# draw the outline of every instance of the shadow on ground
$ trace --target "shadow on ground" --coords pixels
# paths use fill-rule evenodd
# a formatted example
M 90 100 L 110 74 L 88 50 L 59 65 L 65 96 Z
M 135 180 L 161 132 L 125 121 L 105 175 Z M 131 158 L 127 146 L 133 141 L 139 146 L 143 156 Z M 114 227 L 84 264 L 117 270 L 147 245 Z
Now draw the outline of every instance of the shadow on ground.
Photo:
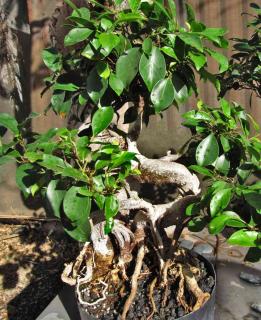
M 69 238 L 63 231 L 57 232 L 61 228 L 53 223 L 48 223 L 20 225 L 0 225 L 0 286 L 2 291 L 0 294 L 0 319 L 21 320 L 35 320 L 38 315 L 48 304 L 60 290 L 62 286 L 60 276 L 66 262 L 73 260 L 76 256 L 78 252 L 78 244 Z

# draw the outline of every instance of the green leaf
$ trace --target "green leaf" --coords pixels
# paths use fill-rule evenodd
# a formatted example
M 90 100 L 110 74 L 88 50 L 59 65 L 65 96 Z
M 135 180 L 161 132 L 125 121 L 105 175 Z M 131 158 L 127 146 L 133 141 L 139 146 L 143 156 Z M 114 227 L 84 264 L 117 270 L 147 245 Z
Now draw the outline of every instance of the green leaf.
M 96 39 L 94 39 L 88 43 L 81 53 L 81 55 L 88 59 L 92 60 L 92 59 L 96 60 L 98 59 L 102 59 L 103 57 L 103 56 L 100 51 L 101 45 L 98 39 L 94 38 Z
M 221 87 L 220 82 L 218 78 L 214 75 L 210 73 L 206 70 L 203 67 L 199 72 L 202 79 L 206 82 L 207 80 L 211 82 L 213 84 L 219 94 Z
M 109 78 L 110 74 L 110 68 L 108 64 L 109 63 L 106 63 L 102 61 L 98 62 L 96 66 L 97 70 L 98 73 L 100 77 L 105 79 Z
M 110 19 L 104 18 L 102 18 L 100 24 L 101 22 L 101 28 L 106 31 L 108 30 L 112 27 L 113 23 Z
M 115 4 L 118 6 L 124 1 L 122 0 L 114 0 Z
M 135 77 L 138 71 L 138 69 L 141 53 L 140 54 L 140 49 L 135 47 L 128 50 L 119 58 L 116 64 L 116 77 L 121 80 L 124 86 L 124 88 L 127 88 Z
M 197 215 L 199 214 L 201 209 L 200 204 L 201 203 L 192 203 L 186 207 L 186 216 L 190 216 Z
M 168 5 L 171 13 L 172 19 L 174 24 L 176 24 L 177 13 L 176 12 L 176 5 L 174 0 L 168 0 Z
M 226 227 L 224 226 L 242 227 L 246 227 L 246 224 L 242 220 L 239 215 L 232 211 L 224 211 L 222 214 L 216 217 L 210 222 L 209 226 L 209 230 L 210 234 L 218 234 Z
M 260 210 L 261 208 L 261 192 L 254 192 L 251 190 L 246 190 L 242 192 L 244 193 L 243 194 L 245 199 L 250 205 L 258 210 Z
M 151 38 L 146 38 L 143 42 L 142 46 L 143 52 L 147 54 L 147 55 L 150 54 L 150 53 L 152 49 L 152 42 Z
M 77 181 L 87 182 L 87 177 L 79 170 L 75 168 L 71 167 L 66 167 L 60 171 L 60 174 L 65 177 L 69 177 Z
M 104 53 L 102 50 L 102 52 L 105 56 L 109 55 L 114 48 L 120 43 L 120 38 L 116 35 L 112 33 L 101 33 L 98 38 L 101 45 L 104 50 Z
M 95 193 L 97 194 L 94 194 L 94 199 L 96 203 L 100 210 L 103 210 L 104 208 L 105 200 L 105 196 L 99 193 Z
M 221 135 L 220 137 L 220 141 L 223 148 L 224 152 L 227 152 L 231 149 L 229 141 L 224 135 Z
M 130 40 L 122 35 L 122 34 L 119 35 L 120 41 L 120 43 L 115 47 L 115 51 L 117 55 L 118 58 L 120 56 L 123 55 L 123 53 L 132 48 L 132 46 Z
M 156 8 L 160 10 L 159 11 L 165 15 L 168 19 L 169 20 L 171 21 L 171 17 L 168 12 L 165 8 L 161 0 L 155 0 L 154 2 L 153 0 L 155 7 L 158 7 Z M 156 11 L 155 8 L 154 10 Z
M 110 233 L 111 233 L 112 230 L 114 225 L 114 221 L 113 218 L 110 218 L 106 219 L 106 221 L 104 229 L 105 234 L 108 235 Z
M 195 14 L 193 8 L 187 3 L 185 3 L 187 17 L 187 21 L 189 22 L 190 25 L 194 20 L 195 22 Z
M 196 150 L 196 160 L 199 166 L 206 166 L 212 164 L 217 158 L 219 154 L 219 146 L 216 138 L 212 132 L 210 135 L 206 137 L 203 141 L 201 141 Z
M 51 102 L 52 106 L 53 107 L 55 111 L 59 110 L 60 106 L 61 105 L 63 104 L 65 96 L 65 92 L 64 91 L 60 92 L 62 91 L 55 91 L 52 96 L 51 98 Z
M 119 207 L 119 203 L 117 198 L 113 195 L 109 196 L 106 196 L 105 203 L 105 215 L 106 219 L 112 218 L 118 213 Z
M 198 51 L 203 52 L 203 46 L 200 37 L 198 35 L 186 32 L 182 33 L 179 33 L 178 36 L 182 41 L 188 45 L 193 47 L 197 49 Z
M 218 213 L 227 207 L 231 199 L 232 194 L 232 190 L 231 188 L 227 188 L 227 189 L 220 190 L 217 192 L 215 194 L 212 198 L 210 202 L 210 213 L 212 217 L 216 216 L 217 212 Z
M 231 107 L 229 102 L 223 98 L 220 100 L 220 104 L 224 114 L 228 117 L 232 116 L 231 115 Z
M 95 136 L 99 134 L 101 132 L 108 127 L 111 122 L 113 118 L 114 112 L 113 108 L 110 106 L 108 107 L 102 107 L 97 110 L 94 114 L 92 118 L 92 127 L 93 135 Z
M 32 164 L 26 163 L 28 164 L 23 164 L 17 168 L 16 173 L 16 183 L 19 188 L 23 193 L 26 196 L 24 197 L 28 197 L 29 196 L 31 192 L 30 193 L 31 185 L 34 184 L 30 182 L 28 178 L 33 174 L 33 168 L 34 168 Z
M 62 57 L 55 48 L 47 48 L 42 51 L 42 58 L 44 63 L 48 68 L 54 72 L 60 71 L 62 68 Z
M 219 64 L 219 72 L 221 73 L 225 72 L 228 68 L 229 67 L 229 63 L 227 57 L 226 57 L 222 54 L 213 50 L 209 49 L 207 49 L 207 51 L 213 59 L 215 59 Z
M 93 183 L 96 191 L 98 192 L 102 192 L 104 188 L 103 178 L 102 175 L 98 175 L 98 176 L 93 177 Z
M 206 57 L 205 55 L 198 52 L 196 53 L 192 51 L 189 51 L 189 56 L 192 61 L 193 62 L 195 66 L 197 71 L 199 71 L 206 63 L 207 62 Z
M 3 126 L 8 129 L 13 133 L 15 134 L 15 135 L 19 133 L 18 127 L 18 123 L 14 117 L 9 114 L 5 113 L 0 113 L 0 126 Z
M 91 228 L 89 220 L 89 216 L 91 208 L 91 201 L 90 197 L 81 196 L 78 192 L 81 187 L 76 187 L 72 186 L 66 193 L 63 202 L 63 206 L 64 212 L 66 216 L 70 221 L 66 223 L 65 231 L 73 238 L 79 241 L 84 242 L 88 241 L 91 230 Z M 70 224 L 70 226 L 67 225 Z
M 52 86 L 53 90 L 61 90 L 65 91 L 74 92 L 78 90 L 79 88 L 78 86 L 72 83 L 55 83 L 53 87 Z
M 98 103 L 104 94 L 107 89 L 108 85 L 108 80 L 100 77 L 100 75 L 99 75 L 96 67 L 94 67 L 89 74 L 87 79 L 87 83 L 86 87 L 88 94 L 92 100 L 95 104 L 99 104 Z
M 167 55 L 175 59 L 176 60 L 178 60 L 178 58 L 173 48 L 166 46 L 165 46 L 161 48 L 161 51 L 165 53 Z
M 188 169 L 194 170 L 194 171 L 199 173 L 205 176 L 213 177 L 213 172 L 210 170 L 204 167 L 203 167 L 196 165 L 192 165 L 188 167 L 190 168 Z
M 223 37 L 227 32 L 227 30 L 222 28 L 206 28 L 200 33 L 208 39 L 212 41 L 213 41 L 219 45 L 220 45 L 220 37 Z
M 43 156 L 41 153 L 32 151 L 28 151 L 24 153 L 24 157 L 28 159 L 29 161 L 33 163 L 39 160 L 42 160 Z
M 192 232 L 198 232 L 204 229 L 207 224 L 207 222 L 205 218 L 197 217 L 195 217 L 195 218 L 189 221 L 188 225 L 188 229 Z
M 109 165 L 111 162 L 111 160 L 97 160 L 95 163 L 95 170 L 99 170 L 104 168 L 105 167 L 109 166 Z
M 78 193 L 81 195 L 88 196 L 86 197 L 91 197 L 93 196 L 93 192 L 89 190 L 89 189 L 85 187 L 81 187 L 80 189 L 79 187 Z
M 66 193 L 66 191 L 62 186 L 61 188 L 61 184 L 60 180 L 51 180 L 49 184 L 48 185 L 46 195 L 47 199 L 51 206 L 53 212 L 56 217 L 60 218 L 61 208 L 62 202 Z
M 118 18 L 115 23 L 116 25 L 121 23 L 128 22 L 126 23 L 135 22 L 141 22 L 147 20 L 147 18 L 143 15 L 139 13 L 133 13 L 129 12 L 129 13 L 120 12 L 118 15 Z
M 228 174 L 230 167 L 230 161 L 226 159 L 226 157 L 224 153 L 223 155 L 222 155 L 216 159 L 215 164 L 215 168 L 220 172 L 226 175 Z
M 89 38 L 89 37 L 93 32 L 94 31 L 88 28 L 73 28 L 75 29 L 70 30 L 68 34 L 65 36 L 64 41 L 64 45 L 66 46 L 70 46 L 76 44 L 85 40 Z
M 89 21 L 91 16 L 90 15 L 90 10 L 88 8 L 84 7 L 80 8 L 74 9 L 70 17 L 68 18 L 75 17 L 79 17 L 83 19 L 84 20 Z
M 142 55 L 140 60 L 139 69 L 140 74 L 150 92 L 152 90 L 154 86 L 157 82 L 165 77 L 166 71 L 166 66 L 165 59 L 163 55 L 158 47 L 153 46 L 151 52 L 148 56 L 145 54 Z
M 211 234 L 215 234 L 215 235 L 220 233 L 225 228 L 226 224 L 226 222 L 229 218 L 229 217 L 225 215 L 221 215 L 216 217 L 209 223 L 208 229 L 209 227 L 209 233 Z
M 83 137 L 79 137 L 79 138 L 76 142 L 76 146 L 77 154 L 80 160 L 85 160 L 86 156 L 90 153 L 90 149 L 88 148 L 89 142 L 89 138 L 86 136 L 81 136 Z
M 236 245 L 248 247 L 254 247 L 258 245 L 258 234 L 260 234 L 256 231 L 239 230 L 237 231 L 231 235 L 227 242 L 232 245 Z
M 118 78 L 117 77 L 115 74 L 111 74 L 109 80 L 109 84 L 110 86 L 117 95 L 120 96 L 124 89 L 124 85 L 122 81 Z
M 189 94 L 188 89 L 185 83 L 181 78 L 175 71 L 173 74 L 172 81 L 174 88 L 174 98 L 177 103 L 180 104 L 184 103 L 189 98 Z
M 173 103 L 174 97 L 174 88 L 172 82 L 168 77 L 167 79 L 163 79 L 158 81 L 153 88 L 152 92 L 151 93 L 151 100 L 156 111 L 156 112 L 160 112 L 167 108 Z
M 70 7 L 75 10 L 78 10 L 77 6 L 74 4 L 72 0 L 64 0 L 65 3 L 69 5 L 69 7 Z
M 120 167 L 123 163 L 128 162 L 134 159 L 136 154 L 133 152 L 123 151 L 112 157 L 112 163 L 111 168 L 115 168 Z
M 128 0 L 129 5 L 132 11 L 134 12 L 138 10 L 141 2 L 141 0 Z
M 64 160 L 59 157 L 53 155 L 45 154 L 44 154 L 41 162 L 39 162 L 40 165 L 50 170 L 52 170 L 57 173 L 60 173 L 62 170 L 63 169 L 69 166 L 71 166 L 70 165 L 64 162 Z

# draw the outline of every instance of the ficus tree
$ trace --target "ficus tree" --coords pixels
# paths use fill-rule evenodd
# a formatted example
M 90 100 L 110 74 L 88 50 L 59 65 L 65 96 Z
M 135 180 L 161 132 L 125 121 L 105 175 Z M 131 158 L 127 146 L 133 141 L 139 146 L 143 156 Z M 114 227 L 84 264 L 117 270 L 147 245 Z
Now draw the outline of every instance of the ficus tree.
M 81 289 L 85 284 L 98 279 L 104 284 L 105 275 L 113 268 L 127 281 L 126 270 L 131 262 L 135 266 L 131 282 L 130 294 L 123 307 L 121 319 L 125 319 L 137 289 L 137 281 L 145 254 L 155 252 L 158 264 L 156 281 L 164 288 L 168 288 L 168 275 L 178 251 L 178 240 L 184 228 L 197 232 L 207 226 L 211 234 L 218 234 L 228 227 L 230 231 L 229 243 L 260 249 L 260 209 L 261 187 L 260 182 L 248 183 L 249 179 L 260 170 L 260 153 L 261 145 L 258 136 L 250 136 L 250 122 L 258 130 L 258 126 L 240 105 L 221 99 L 218 106 L 208 106 L 200 100 L 194 109 L 184 114 L 184 126 L 189 127 L 192 133 L 190 140 L 175 154 L 169 154 L 159 159 L 150 159 L 141 154 L 136 143 L 144 123 L 148 123 L 152 114 L 160 114 L 173 105 L 178 108 L 180 104 L 186 103 L 191 95 L 199 96 L 196 74 L 204 81 L 211 81 L 219 94 L 221 86 L 219 78 L 207 70 L 208 59 L 214 59 L 219 64 L 219 73 L 223 74 L 229 67 L 228 59 L 219 51 L 228 46 L 224 28 L 209 28 L 196 19 L 192 8 L 186 3 L 187 19 L 184 28 L 178 24 L 174 1 L 169 0 L 165 7 L 162 1 L 118 1 L 102 3 L 94 0 L 79 8 L 70 0 L 66 0 L 72 11 L 66 22 L 68 31 L 64 39 L 64 47 L 61 51 L 54 47 L 43 51 L 43 61 L 51 71 L 51 75 L 45 79 L 47 88 L 52 90 L 51 102 L 48 108 L 61 116 L 68 116 L 69 128 L 53 128 L 43 134 L 25 132 L 25 122 L 20 124 L 8 114 L 0 114 L 0 124 L 13 133 L 13 140 L 1 145 L 0 165 L 14 159 L 18 162 L 16 180 L 25 197 L 41 195 L 46 198 L 54 214 L 61 219 L 67 233 L 75 239 L 85 244 L 76 262 L 66 267 L 63 278 L 74 284 L 84 262 L 84 276 L 78 277 L 77 288 L 80 302 L 88 306 L 82 295 Z M 171 184 L 177 186 L 178 194 L 173 202 L 155 205 L 143 199 L 134 189 L 129 176 L 141 183 L 148 182 L 158 185 Z M 180 285 L 180 303 L 186 306 L 187 312 L 198 309 L 210 295 L 200 289 L 195 278 L 179 267 L 179 279 L 184 279 L 189 292 L 196 298 L 188 304 Z M 171 225 L 176 226 L 172 240 L 166 238 L 164 228 Z M 198 174 L 204 181 L 204 187 L 202 192 Z M 72 128 L 72 124 L 78 123 L 78 129 Z M 152 291 L 155 286 L 153 281 L 150 287 Z

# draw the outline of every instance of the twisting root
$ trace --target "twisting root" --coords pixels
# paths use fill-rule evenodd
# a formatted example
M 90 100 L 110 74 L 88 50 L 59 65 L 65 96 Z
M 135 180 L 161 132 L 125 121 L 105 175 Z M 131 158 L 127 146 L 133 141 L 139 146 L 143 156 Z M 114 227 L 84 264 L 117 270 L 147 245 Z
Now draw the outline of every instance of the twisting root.
M 62 281 L 72 286 L 76 284 L 77 276 L 79 272 L 81 266 L 84 260 L 87 249 L 90 243 L 91 242 L 86 242 L 84 245 L 75 262 L 72 262 L 66 265 L 61 276 Z
M 138 278 L 140 274 L 144 257 L 145 255 L 145 246 L 143 245 L 139 248 L 137 256 L 137 260 L 134 272 L 132 277 L 131 284 L 131 291 L 129 296 L 124 305 L 123 312 L 121 318 L 121 320 L 126 320 L 126 317 L 130 307 L 136 295 L 138 284 Z
M 168 259 L 165 263 L 162 269 L 162 275 L 161 273 L 162 281 L 162 286 L 165 287 L 167 286 L 168 280 L 168 271 L 172 263 L 171 259 Z
M 149 289 L 149 297 L 152 307 L 152 312 L 147 319 L 147 320 L 151 320 L 153 316 L 157 311 L 157 310 L 153 296 L 154 289 L 157 281 L 157 277 L 155 277 L 151 283 Z
M 209 293 L 205 293 L 200 289 L 196 280 L 191 271 L 187 270 L 184 269 L 183 272 L 187 287 L 190 292 L 195 296 L 196 300 L 196 302 L 192 309 L 192 311 L 196 311 L 197 310 L 209 299 L 210 295 Z
M 184 294 L 185 290 L 184 288 L 185 282 L 185 278 L 183 274 L 183 269 L 181 264 L 178 264 L 178 275 L 180 279 L 179 282 L 179 286 L 177 296 L 177 300 L 183 307 L 186 313 L 189 311 L 190 311 L 190 309 L 188 305 L 185 300 L 185 296 Z

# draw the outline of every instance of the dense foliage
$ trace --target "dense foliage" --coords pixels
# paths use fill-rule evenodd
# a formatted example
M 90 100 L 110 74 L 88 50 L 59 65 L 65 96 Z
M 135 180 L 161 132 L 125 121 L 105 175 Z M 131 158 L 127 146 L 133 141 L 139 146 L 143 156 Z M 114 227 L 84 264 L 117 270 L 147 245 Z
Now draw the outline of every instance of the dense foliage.
M 233 46 L 235 51 L 231 58 L 229 69 L 221 77 L 222 88 L 220 95 L 223 96 L 228 90 L 233 89 L 237 90 L 246 89 L 250 90 L 254 93 L 259 97 L 261 96 L 261 71 L 260 67 L 261 61 L 261 40 L 260 36 L 261 16 L 261 10 L 260 6 L 252 2 L 250 6 L 251 6 L 255 14 L 249 16 L 254 17 L 248 26 L 253 32 L 250 39 L 245 39 L 233 38 L 233 41 L 236 42 Z
M 205 81 L 211 81 L 219 94 L 221 86 L 217 77 L 207 71 L 207 62 L 209 58 L 217 61 L 221 74 L 234 68 L 234 64 L 230 66 L 226 57 L 217 50 L 227 48 L 228 44 L 224 37 L 226 30 L 221 28 L 209 28 L 197 20 L 191 7 L 186 3 L 187 19 L 185 28 L 177 23 L 175 1 L 169 0 L 166 8 L 161 1 L 145 1 L 129 0 L 129 8 L 118 9 L 122 1 L 115 1 L 116 5 L 106 6 L 93 0 L 86 7 L 78 8 L 69 0 L 65 0 L 72 8 L 72 14 L 67 18 L 69 30 L 64 40 L 64 50 L 58 52 L 54 47 L 43 51 L 43 61 L 53 73 L 46 80 L 46 85 L 54 91 L 49 108 L 61 116 L 69 114 L 73 106 L 84 107 L 90 119 L 90 129 L 80 137 L 77 130 L 61 129 L 52 129 L 45 133 L 28 136 L 24 124 L 19 124 L 8 114 L 0 114 L 0 124 L 12 132 L 15 138 L 6 144 L 1 144 L 1 165 L 15 158 L 19 164 L 16 172 L 17 182 L 25 197 L 41 193 L 46 196 L 52 207 L 54 214 L 64 221 L 66 231 L 77 240 L 84 241 L 88 239 L 91 227 L 88 217 L 91 211 L 97 208 L 104 211 L 106 220 L 106 233 L 113 227 L 113 218 L 120 208 L 116 195 L 130 174 L 140 174 L 131 167 L 136 154 L 127 150 L 126 145 L 115 141 L 105 142 L 99 136 L 105 129 L 117 127 L 117 111 L 128 101 L 129 105 L 124 117 L 126 123 L 134 122 L 141 113 L 147 123 L 151 114 L 160 113 L 171 106 L 185 103 L 192 94 L 198 95 L 195 73 Z M 219 234 L 226 226 L 233 227 L 229 243 L 252 247 L 260 247 L 261 182 L 248 183 L 248 179 L 260 170 L 260 158 L 261 144 L 257 136 L 250 136 L 250 119 L 258 131 L 258 126 L 240 105 L 221 99 L 219 108 L 209 107 L 199 100 L 197 110 L 186 112 L 184 125 L 191 129 L 196 148 L 190 168 L 209 180 L 209 186 L 198 201 L 188 207 L 186 213 L 189 217 L 189 229 L 197 231 L 208 225 L 210 233 Z

